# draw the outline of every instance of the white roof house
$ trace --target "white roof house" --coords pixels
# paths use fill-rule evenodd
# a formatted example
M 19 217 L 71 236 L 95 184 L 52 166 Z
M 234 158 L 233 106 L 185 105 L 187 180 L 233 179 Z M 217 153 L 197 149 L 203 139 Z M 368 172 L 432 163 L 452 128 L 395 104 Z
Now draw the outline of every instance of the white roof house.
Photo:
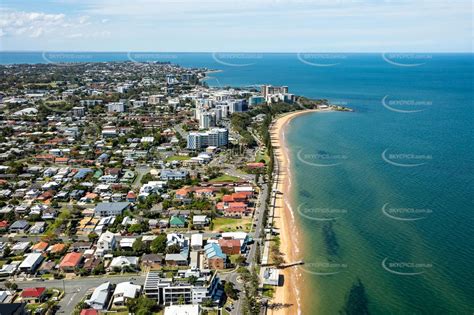
M 136 297 L 137 297 L 141 290 L 141 286 L 140 285 L 136 285 L 131 282 L 124 282 L 117 284 L 117 285 L 113 294 L 113 304 L 118 305 L 122 305 L 126 303 L 127 299 L 132 299 Z
M 115 268 L 116 267 L 121 268 L 129 266 L 133 267 L 138 265 L 139 258 L 135 256 L 120 256 L 113 258 L 113 260 L 111 262 L 109 267 L 111 268 Z
M 206 225 L 208 222 L 208 217 L 205 215 L 194 215 L 193 218 L 193 225 Z
M 185 238 L 183 234 L 174 233 L 170 233 L 168 234 L 167 235 L 167 246 L 173 245 L 176 244 L 180 245 L 180 247 L 183 247 L 186 242 L 187 238 Z
M 203 235 L 198 233 L 194 234 L 192 234 L 191 239 L 191 246 L 193 249 L 197 249 L 202 248 L 203 244 Z
M 239 187 L 234 187 L 234 192 L 253 192 L 254 190 L 255 189 L 251 186 L 237 186 Z
M 43 257 L 41 253 L 29 253 L 31 254 L 27 254 L 25 258 L 19 266 L 19 269 L 23 271 L 34 271 L 39 265 L 42 261 Z
M 97 243 L 97 248 L 105 251 L 112 250 L 115 248 L 116 242 L 115 236 L 112 232 L 108 231 L 107 231 L 100 235 L 100 236 Z
M 279 273 L 278 269 L 274 268 L 265 268 L 262 273 L 263 283 L 264 284 L 276 286 L 280 285 L 279 284 Z
M 202 311 L 199 305 L 195 304 L 196 305 L 173 305 L 165 307 L 164 314 L 165 315 L 185 315 L 183 314 L 190 315 L 199 315 L 203 312 Z
M 120 241 L 120 247 L 123 248 L 132 248 L 134 241 L 135 243 L 136 238 L 122 238 Z
M 102 310 L 106 308 L 110 295 L 111 284 L 109 281 L 98 286 L 93 292 L 90 298 L 89 299 L 84 301 L 86 304 L 93 308 L 97 310 Z

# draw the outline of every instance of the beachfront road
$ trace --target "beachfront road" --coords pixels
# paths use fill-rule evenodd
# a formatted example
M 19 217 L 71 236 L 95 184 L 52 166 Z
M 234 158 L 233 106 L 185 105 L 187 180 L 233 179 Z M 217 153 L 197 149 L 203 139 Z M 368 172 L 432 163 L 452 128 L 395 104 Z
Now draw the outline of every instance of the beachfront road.
M 114 284 L 127 281 L 130 281 L 136 284 L 143 285 L 145 280 L 145 276 L 139 275 L 128 275 L 124 276 L 115 276 L 93 277 L 88 277 L 66 280 L 53 280 L 41 281 L 37 280 L 15 281 L 19 288 L 22 289 L 29 287 L 40 287 L 65 289 L 65 294 L 59 302 L 59 314 L 72 314 L 75 306 L 78 304 L 88 291 L 96 287 L 105 282 L 109 281 Z
M 265 207 L 266 198 L 269 192 L 269 188 L 268 183 L 263 182 L 262 178 L 260 178 L 261 182 L 260 184 L 261 190 L 257 200 L 257 204 L 254 215 L 252 223 L 252 230 L 255 223 L 255 229 L 250 233 L 252 237 L 255 241 L 251 247 L 247 258 L 247 262 L 250 263 L 250 266 L 253 267 L 255 263 L 256 247 L 256 243 L 259 242 L 262 235 L 262 232 L 265 227 L 262 226 L 263 218 Z
M 252 230 L 250 234 L 255 242 L 251 246 L 247 256 L 247 262 L 249 265 L 249 269 L 253 268 L 256 264 L 255 260 L 256 256 L 257 244 L 260 240 L 264 228 L 262 225 L 262 221 L 264 213 L 265 207 L 266 197 L 269 192 L 269 187 L 267 183 L 264 183 L 262 179 L 260 179 L 260 185 L 261 189 L 257 201 L 257 207 L 256 207 L 252 223 L 256 224 L 254 230 L 252 224 Z M 239 295 L 239 299 L 234 303 L 234 307 L 231 311 L 231 315 L 240 315 L 242 308 L 242 302 L 244 297 L 243 292 L 243 284 L 237 280 L 239 274 L 235 271 L 227 273 L 220 274 L 220 278 L 224 280 L 229 281 L 234 283 L 236 289 L 240 291 Z

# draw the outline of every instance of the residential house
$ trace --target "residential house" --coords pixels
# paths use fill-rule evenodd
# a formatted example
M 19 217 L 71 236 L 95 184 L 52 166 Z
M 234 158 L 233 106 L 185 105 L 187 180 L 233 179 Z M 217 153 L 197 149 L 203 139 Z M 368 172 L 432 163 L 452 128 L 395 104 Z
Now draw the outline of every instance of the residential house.
M 278 286 L 279 284 L 279 273 L 278 269 L 274 268 L 266 268 L 268 267 L 264 268 L 261 274 L 262 276 L 263 284 L 266 285 Z
M 197 233 L 191 235 L 191 249 L 194 250 L 199 250 L 202 248 L 203 244 L 203 235 L 199 233 Z
M 117 284 L 113 294 L 113 304 L 116 305 L 126 305 L 128 300 L 136 298 L 139 294 L 141 290 L 141 286 L 140 285 L 136 285 L 131 282 L 123 282 Z
M 204 253 L 205 261 L 207 264 L 208 268 L 220 270 L 221 269 L 225 269 L 226 265 L 227 256 L 223 253 L 221 248 L 219 244 L 213 243 L 208 243 L 204 248 Z
M 11 233 L 26 233 L 30 225 L 29 224 L 26 220 L 16 220 L 11 226 L 10 224 L 9 231 Z
M 169 226 L 172 228 L 184 228 L 186 224 L 186 220 L 182 217 L 178 216 L 171 216 L 170 220 L 169 221 Z
M 36 270 L 40 265 L 44 258 L 41 253 L 30 253 L 25 256 L 25 258 L 19 266 L 19 270 L 23 272 L 30 273 L 34 273 Z
M 13 301 L 13 297 L 15 292 L 7 291 L 2 290 L 1 292 L 0 290 L 0 303 L 11 303 Z M 0 312 L 0 314 L 4 314 L 2 313 Z
M 188 256 L 189 252 L 187 251 L 181 252 L 177 254 L 166 254 L 165 258 L 166 264 L 166 265 L 171 266 L 187 266 L 188 264 Z
M 64 272 L 74 272 L 76 268 L 79 268 L 82 262 L 83 258 L 83 257 L 82 253 L 72 252 L 67 254 L 66 254 L 59 264 L 59 268 Z
M 0 221 L 0 231 L 6 231 L 8 229 L 8 225 L 9 225 L 8 221 L 4 220 L 2 221 Z
M 202 314 L 202 310 L 200 305 L 198 304 L 188 304 L 186 305 L 174 305 L 166 306 L 164 311 L 164 315 L 184 315 L 182 314 L 191 315 L 200 315 Z
M 99 310 L 103 310 L 107 308 L 110 297 L 112 286 L 110 282 L 105 282 L 97 287 L 93 292 L 90 298 L 84 301 L 88 306 L 94 309 Z
M 157 269 L 162 267 L 163 263 L 163 255 L 161 254 L 144 254 L 141 258 L 141 264 L 143 268 Z
M 30 249 L 32 252 L 37 253 L 41 253 L 45 252 L 49 245 L 47 242 L 41 241 L 33 245 Z
M 46 225 L 46 223 L 44 222 L 35 222 L 35 224 L 29 229 L 29 233 L 32 234 L 40 234 L 44 232 Z
M 24 288 L 20 295 L 23 302 L 24 301 L 30 303 L 38 303 L 43 302 L 46 296 L 46 288 L 44 287 L 33 287 L 29 288 Z
M 102 256 L 107 253 L 113 251 L 116 247 L 116 238 L 114 234 L 109 231 L 106 231 L 100 235 L 99 239 L 98 239 L 96 247 L 97 247 L 96 251 L 96 255 L 98 256 Z
M 69 249 L 70 251 L 79 252 L 83 252 L 91 248 L 92 244 L 91 242 L 83 241 L 79 241 L 72 244 L 71 245 Z
M 16 261 L 9 264 L 4 264 L 0 269 L 0 277 L 9 277 L 15 274 L 17 270 L 20 263 L 21 262 Z
M 109 266 L 110 269 L 118 269 L 123 270 L 124 268 L 135 269 L 139 266 L 138 265 L 139 258 L 134 256 L 119 256 L 113 258 Z
M 44 220 L 52 220 L 56 218 L 57 214 L 57 210 L 53 208 L 48 208 L 44 210 L 43 210 L 41 218 Z
M 191 192 L 192 194 L 192 190 L 188 188 L 180 188 L 182 189 L 177 189 L 175 193 L 175 198 L 179 200 L 182 200 L 188 198 L 188 196 Z
M 62 254 L 66 249 L 66 245 L 62 243 L 58 243 L 50 246 L 47 250 L 50 254 Z
M 127 194 L 126 199 L 127 202 L 134 203 L 137 201 L 137 196 L 135 192 L 131 191 L 130 190 Z
M 111 202 L 109 203 L 98 203 L 95 208 L 95 215 L 101 217 L 122 215 L 124 211 L 128 209 L 131 203 L 127 202 Z
M 218 210 L 223 211 L 225 216 L 230 217 L 238 217 L 247 216 L 250 212 L 246 203 L 242 202 L 232 202 L 228 203 L 224 202 L 219 202 L 216 206 Z
M 160 179 L 165 181 L 172 180 L 184 180 L 188 177 L 189 173 L 187 170 L 173 170 L 165 169 L 160 171 Z
M 218 240 L 218 243 L 224 253 L 228 255 L 233 255 L 240 254 L 241 250 L 241 242 L 236 239 L 232 239 L 222 238 Z
M 201 198 L 210 198 L 214 197 L 214 190 L 210 188 L 203 188 L 195 190 L 195 193 L 196 197 Z
M 102 261 L 100 258 L 94 256 L 90 256 L 90 257 L 85 258 L 83 268 L 89 272 L 96 268 Z
M 11 248 L 11 252 L 16 255 L 21 255 L 27 251 L 30 247 L 30 242 L 26 241 L 20 242 L 22 241 L 15 243 Z
M 54 272 L 56 267 L 56 265 L 55 261 L 50 260 L 48 261 L 44 261 L 37 270 L 38 273 L 42 275 L 45 274 L 49 274 Z
M 205 227 L 205 226 L 209 225 L 209 218 L 205 215 L 194 215 L 193 218 L 192 223 L 193 221 L 193 228 L 196 229 L 204 229 Z
M 121 249 L 130 250 L 132 249 L 133 245 L 136 240 L 136 238 L 122 238 L 119 243 Z

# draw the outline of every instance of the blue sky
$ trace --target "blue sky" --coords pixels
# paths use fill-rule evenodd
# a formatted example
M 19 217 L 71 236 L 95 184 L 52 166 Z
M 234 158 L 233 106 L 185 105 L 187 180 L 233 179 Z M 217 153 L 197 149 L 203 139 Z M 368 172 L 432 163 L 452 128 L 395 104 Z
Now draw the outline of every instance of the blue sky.
M 44 0 L 2 0 L 0 10 L 0 50 L 69 51 L 187 51 L 220 52 L 225 51 L 246 52 L 468 52 L 473 50 L 473 13 L 471 0 L 261 0 Z

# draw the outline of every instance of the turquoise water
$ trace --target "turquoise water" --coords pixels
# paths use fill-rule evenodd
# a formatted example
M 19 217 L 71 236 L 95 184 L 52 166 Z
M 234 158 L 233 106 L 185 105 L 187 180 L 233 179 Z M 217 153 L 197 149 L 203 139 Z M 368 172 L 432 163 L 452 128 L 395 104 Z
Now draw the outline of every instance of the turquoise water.
M 299 269 L 303 314 L 337 314 L 344 305 L 348 290 L 356 279 L 360 279 L 366 289 L 369 311 L 374 314 L 472 314 L 474 310 L 474 285 L 473 178 L 474 161 L 473 154 L 473 55 L 460 54 L 454 55 L 384 56 L 380 54 L 317 55 L 275 54 L 230 55 L 157 53 L 157 59 L 187 66 L 205 67 L 224 70 L 210 75 L 209 84 L 219 86 L 231 85 L 246 86 L 265 83 L 288 85 L 292 93 L 329 100 L 356 109 L 353 113 L 317 113 L 299 117 L 292 121 L 286 133 L 291 152 L 293 207 L 301 239 L 301 255 L 307 264 Z M 5 53 L 0 53 L 0 63 L 47 62 L 41 53 Z M 91 54 L 86 61 L 111 61 L 130 60 L 126 53 Z M 139 55 L 131 58 L 140 62 Z

